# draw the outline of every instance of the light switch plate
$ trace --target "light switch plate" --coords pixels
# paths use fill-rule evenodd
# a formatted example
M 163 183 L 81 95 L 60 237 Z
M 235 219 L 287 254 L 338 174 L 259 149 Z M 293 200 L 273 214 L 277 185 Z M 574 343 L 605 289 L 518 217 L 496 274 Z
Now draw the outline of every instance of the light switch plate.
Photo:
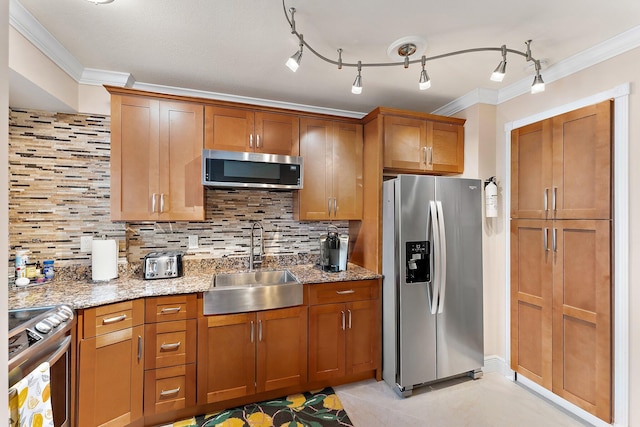
M 188 238 L 188 248 L 191 249 L 196 249 L 199 247 L 198 240 L 198 236 L 196 235 L 189 235 Z
M 87 253 L 91 252 L 92 247 L 92 243 L 93 237 L 91 236 L 81 236 L 80 241 L 80 251 L 83 253 Z

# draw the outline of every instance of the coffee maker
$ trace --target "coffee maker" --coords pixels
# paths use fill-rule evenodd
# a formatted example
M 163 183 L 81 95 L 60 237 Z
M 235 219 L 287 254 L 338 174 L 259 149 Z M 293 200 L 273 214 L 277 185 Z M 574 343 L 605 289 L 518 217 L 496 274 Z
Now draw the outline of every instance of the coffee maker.
M 320 265 L 323 271 L 336 272 L 341 271 L 345 271 L 347 267 L 347 257 L 349 241 L 349 237 L 348 234 L 339 234 L 337 227 L 333 226 L 329 226 L 327 229 L 327 234 L 320 237 Z

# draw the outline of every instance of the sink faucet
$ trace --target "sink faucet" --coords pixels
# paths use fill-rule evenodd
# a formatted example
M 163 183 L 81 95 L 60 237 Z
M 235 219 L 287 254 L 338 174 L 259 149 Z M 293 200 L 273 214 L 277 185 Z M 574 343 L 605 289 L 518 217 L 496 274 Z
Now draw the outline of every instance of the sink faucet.
M 264 230 L 262 224 L 259 222 L 254 222 L 251 227 L 250 242 L 249 270 L 253 271 L 255 265 L 262 265 L 262 257 L 264 254 L 264 243 L 263 232 Z M 260 249 L 258 253 L 254 255 L 255 246 L 254 243 L 254 230 L 259 227 L 260 233 Z

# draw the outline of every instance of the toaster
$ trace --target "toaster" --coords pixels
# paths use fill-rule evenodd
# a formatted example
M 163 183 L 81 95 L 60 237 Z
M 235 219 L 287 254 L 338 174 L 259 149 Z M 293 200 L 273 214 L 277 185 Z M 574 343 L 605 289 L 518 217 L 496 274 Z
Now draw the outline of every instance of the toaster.
M 183 275 L 183 267 L 182 252 L 168 251 L 166 252 L 153 252 L 149 253 L 144 257 L 143 270 L 144 279 L 158 279 L 180 277 Z

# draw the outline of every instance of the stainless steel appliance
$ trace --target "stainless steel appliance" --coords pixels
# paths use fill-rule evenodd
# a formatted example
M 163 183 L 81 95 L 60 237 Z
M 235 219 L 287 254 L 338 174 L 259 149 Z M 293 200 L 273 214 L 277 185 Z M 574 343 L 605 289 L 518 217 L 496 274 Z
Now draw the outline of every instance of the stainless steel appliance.
M 174 251 L 168 251 L 164 252 L 151 252 L 145 256 L 143 264 L 143 275 L 145 279 L 158 279 L 180 277 L 183 275 L 183 266 L 182 253 Z
M 44 362 L 50 362 L 50 379 L 51 399 L 54 427 L 71 427 L 71 406 L 72 396 L 71 377 L 72 367 L 71 363 L 72 333 L 75 327 L 76 319 L 74 310 L 65 304 L 57 306 L 15 310 L 10 310 L 8 314 L 9 320 L 9 388 L 14 385 Z
M 326 235 L 322 235 L 320 238 L 320 265 L 322 270 L 334 272 L 345 271 L 347 267 L 348 248 L 349 238 L 348 234 L 339 234 L 337 227 L 333 226 L 330 226 Z
M 202 161 L 202 171 L 203 175 L 202 184 L 206 186 L 223 187 L 282 189 L 294 190 L 303 188 L 303 157 L 260 153 L 238 152 L 215 150 L 203 150 Z
M 482 224 L 481 209 L 481 180 L 426 176 L 400 175 L 383 184 L 383 378 L 401 396 L 410 396 L 415 387 L 446 378 L 467 374 L 480 378 L 484 359 L 483 340 Z

